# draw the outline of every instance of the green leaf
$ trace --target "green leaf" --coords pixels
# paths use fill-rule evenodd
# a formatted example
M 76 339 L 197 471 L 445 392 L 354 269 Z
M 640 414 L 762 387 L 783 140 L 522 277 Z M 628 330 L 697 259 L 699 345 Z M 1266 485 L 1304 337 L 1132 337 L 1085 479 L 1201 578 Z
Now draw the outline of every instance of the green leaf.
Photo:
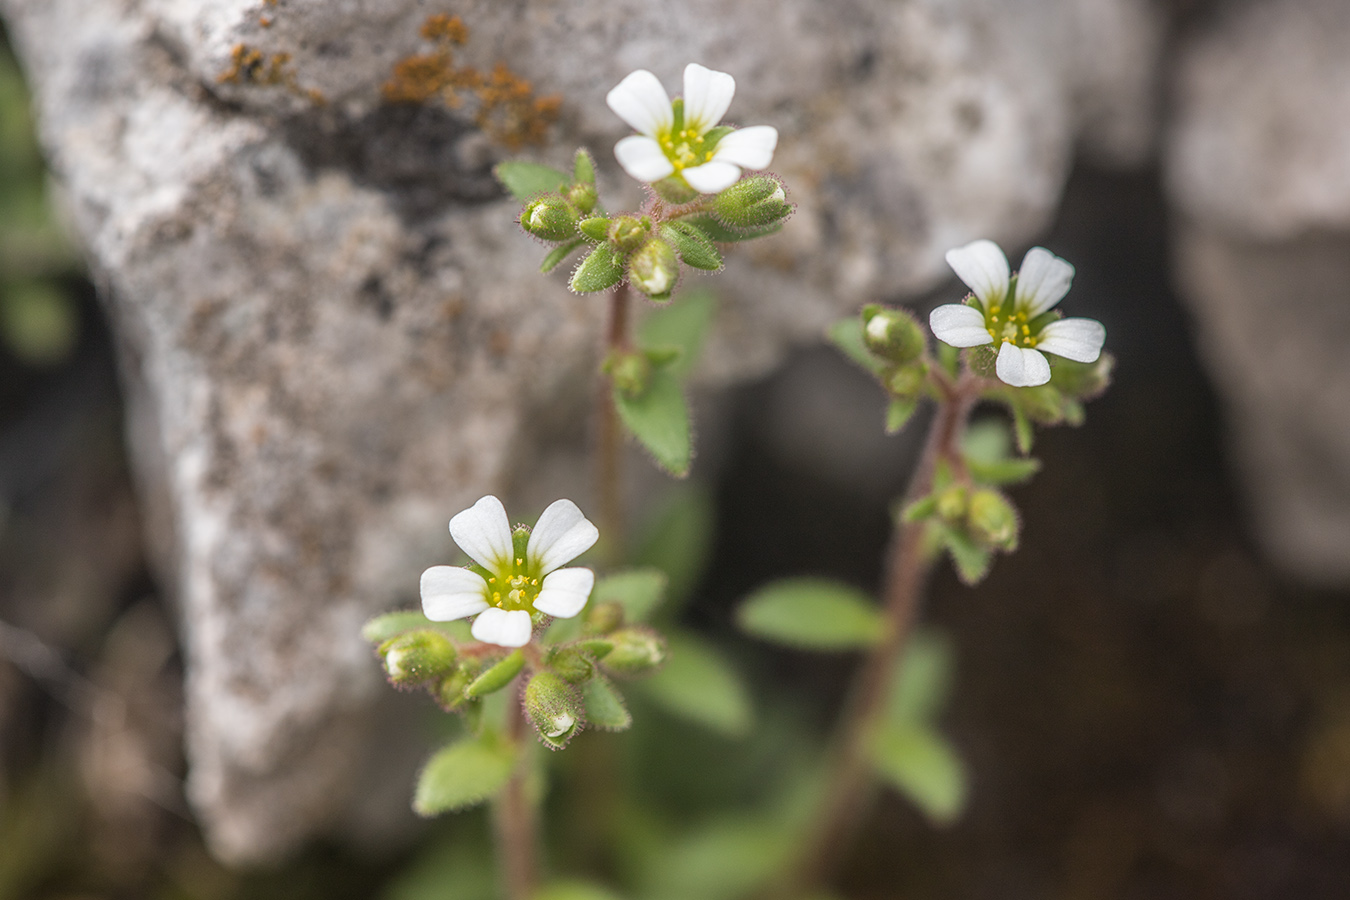
M 1030 457 L 1011 458 L 989 463 L 968 461 L 968 469 L 975 480 L 982 483 L 999 486 L 1020 484 L 1032 478 L 1041 468 L 1040 460 Z
M 964 808 L 968 790 L 968 780 L 964 764 L 946 739 L 928 727 L 916 724 L 881 728 L 871 747 L 873 764 L 879 775 L 910 800 L 936 825 L 953 824 Z
M 999 417 L 987 417 L 971 424 L 962 439 L 962 453 L 972 476 L 982 484 L 1003 485 L 1022 483 L 1032 477 L 1041 467 L 1040 461 L 1031 458 L 1011 456 L 1013 443 L 1006 421 Z
M 867 595 L 853 587 L 833 581 L 801 578 L 777 581 L 755 592 L 738 607 L 736 616 L 739 626 L 749 634 L 786 645 L 813 650 L 849 650 L 870 646 L 880 641 L 884 632 L 883 620 L 875 604 Z
M 828 328 L 826 334 L 828 340 L 832 343 L 851 360 L 875 375 L 880 376 L 885 365 L 867 349 L 864 341 L 863 324 L 859 318 L 855 316 L 836 321 Z
M 413 810 L 421 816 L 432 816 L 469 807 L 490 799 L 503 787 L 511 775 L 516 759 L 516 751 L 511 745 L 492 735 L 486 734 L 481 737 L 461 740 L 438 751 L 427 764 L 420 775 L 413 803 Z
M 524 667 L 525 661 L 522 651 L 516 650 L 491 666 L 471 682 L 465 689 L 465 696 L 471 699 L 477 699 L 500 690 L 519 674 Z
M 937 493 L 931 493 L 910 503 L 901 510 L 900 519 L 903 523 L 914 523 L 933 516 L 937 510 Z
M 637 685 L 649 698 L 671 713 L 705 726 L 726 736 L 736 738 L 744 737 L 752 727 L 753 713 L 748 693 L 736 673 L 717 650 L 702 640 L 687 633 L 668 636 L 668 658 L 663 668 Z
M 570 288 L 577 293 L 588 293 L 606 290 L 616 285 L 622 280 L 624 271 L 622 258 L 610 244 L 603 243 L 594 247 L 578 267 L 570 280 Z
M 929 721 L 945 703 L 950 691 L 954 668 L 954 653 L 950 639 L 933 628 L 925 628 L 916 632 L 906 647 L 901 662 L 894 675 L 887 705 L 887 721 L 894 725 Z
M 567 174 L 551 167 L 535 163 L 522 161 L 504 161 L 496 165 L 493 170 L 495 176 L 512 195 L 521 202 L 526 202 L 542 194 L 560 191 L 572 181 Z
M 551 883 L 532 895 L 531 900 L 621 900 L 620 896 L 605 888 L 589 882 L 567 881 Z
M 717 310 L 716 296 L 708 290 L 696 290 L 682 294 L 673 302 L 648 314 L 638 329 L 639 344 L 645 348 L 664 347 L 677 347 L 681 352 L 669 369 L 679 377 L 687 377 L 697 361 Z
M 625 731 L 631 726 L 632 718 L 619 691 L 602 675 L 597 675 L 584 685 L 582 690 L 587 722 L 592 726 L 607 731 Z
M 741 231 L 733 230 L 719 222 L 711 215 L 689 216 L 680 220 L 696 227 L 715 243 L 733 243 L 757 238 L 769 235 L 781 230 L 783 224 L 781 221 L 759 228 L 752 228 Z
M 715 508 L 708 489 L 696 485 L 686 484 L 677 487 L 644 530 L 642 543 L 633 558 L 637 564 L 656 567 L 668 576 L 668 584 L 665 601 L 661 609 L 661 618 L 667 619 L 689 599 L 706 568 L 713 544 L 715 524 Z
M 372 618 L 363 626 L 361 634 L 364 639 L 373 644 L 381 644 L 390 638 L 409 631 L 432 628 L 441 631 L 457 641 L 471 641 L 470 626 L 466 621 L 458 620 L 447 622 L 432 622 L 419 610 L 407 610 L 387 613 Z
M 918 405 L 917 400 L 910 398 L 903 399 L 895 398 L 890 401 L 887 411 L 885 431 L 889 436 L 900 432 L 911 418 Z
M 601 578 L 596 582 L 590 602 L 594 604 L 613 602 L 623 607 L 626 623 L 646 622 L 664 597 L 668 581 L 667 576 L 657 568 L 641 568 L 623 571 Z
M 548 274 L 584 243 L 584 239 L 579 238 L 561 245 L 551 250 L 546 256 L 540 266 L 541 273 Z
M 987 574 L 992 562 L 992 552 L 976 544 L 969 535 L 959 529 L 942 526 L 941 531 L 942 540 L 950 555 L 960 580 L 968 586 L 973 586 L 983 580 Z
M 674 247 L 684 263 L 697 269 L 715 271 L 722 268 L 723 262 L 721 255 L 711 241 L 699 228 L 686 222 L 672 221 L 659 226 L 662 237 Z
M 678 378 L 668 369 L 659 369 L 652 372 L 647 390 L 636 398 L 626 396 L 616 388 L 613 392 L 613 400 L 621 418 L 627 428 L 652 455 L 658 464 L 670 474 L 679 477 L 687 476 L 692 460 L 692 438 L 687 406 Z

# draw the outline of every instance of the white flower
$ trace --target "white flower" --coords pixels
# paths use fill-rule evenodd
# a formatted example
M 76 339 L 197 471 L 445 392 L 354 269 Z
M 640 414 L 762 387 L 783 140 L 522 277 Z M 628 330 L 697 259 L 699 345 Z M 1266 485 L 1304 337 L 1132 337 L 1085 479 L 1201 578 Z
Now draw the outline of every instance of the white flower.
M 640 133 L 623 139 L 615 145 L 615 156 L 628 174 L 643 182 L 657 182 L 673 175 L 681 177 L 690 187 L 702 193 L 716 193 L 739 181 L 742 169 L 763 169 L 770 164 L 777 141 L 777 130 L 770 126 L 755 126 L 737 130 L 717 125 L 730 105 L 736 87 L 733 76 L 692 63 L 684 69 L 684 96 L 672 102 L 656 76 L 642 69 L 630 73 L 605 98 L 611 110 Z
M 1045 352 L 1086 364 L 1098 360 L 1105 338 L 1103 323 L 1088 318 L 1063 318 L 1051 309 L 1068 293 L 1074 273 L 1073 265 L 1038 246 L 1027 252 L 1019 271 L 1011 275 L 1006 256 L 993 241 L 979 240 L 947 252 L 946 261 L 974 294 L 963 304 L 947 304 L 934 309 L 930 316 L 930 328 L 937 338 L 960 349 L 1001 342 L 995 369 L 1001 381 L 1016 387 L 1041 386 L 1051 379 L 1050 367 Z
M 424 614 L 433 621 L 447 621 L 477 615 L 471 632 L 478 641 L 509 647 L 521 647 L 530 641 L 532 630 L 531 614 L 536 611 L 560 618 L 572 618 L 585 606 L 594 584 L 594 572 L 584 567 L 559 568 L 591 547 L 598 539 L 598 531 L 571 500 L 557 500 L 544 511 L 532 531 L 520 525 L 513 531 L 501 501 L 489 494 L 452 518 L 448 527 L 456 544 L 476 562 L 476 567 L 433 566 L 422 573 L 420 586 Z

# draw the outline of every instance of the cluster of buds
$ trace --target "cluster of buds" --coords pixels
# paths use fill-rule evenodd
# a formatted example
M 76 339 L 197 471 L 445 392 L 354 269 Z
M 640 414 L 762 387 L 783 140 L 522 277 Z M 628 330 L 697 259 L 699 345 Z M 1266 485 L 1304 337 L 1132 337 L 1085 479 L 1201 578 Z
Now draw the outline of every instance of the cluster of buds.
M 870 303 L 862 309 L 863 340 L 866 347 L 881 364 L 877 373 L 882 385 L 891 397 L 898 400 L 912 401 L 918 398 L 925 388 L 929 366 L 926 359 L 927 339 L 918 322 L 906 311 Z

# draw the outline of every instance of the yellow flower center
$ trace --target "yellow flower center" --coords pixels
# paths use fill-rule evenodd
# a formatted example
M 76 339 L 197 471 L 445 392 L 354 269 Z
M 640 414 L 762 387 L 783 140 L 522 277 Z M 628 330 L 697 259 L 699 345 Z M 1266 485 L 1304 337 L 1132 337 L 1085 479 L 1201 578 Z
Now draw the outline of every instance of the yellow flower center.
M 711 160 L 714 151 L 708 148 L 704 134 L 689 128 L 685 128 L 678 131 L 661 132 L 658 136 L 658 142 L 666 156 L 674 166 L 676 174 L 685 168 L 699 166 Z
M 1005 314 L 1001 305 L 995 305 L 988 310 L 985 316 L 986 327 L 993 341 L 997 345 L 1007 342 L 1021 348 L 1034 348 L 1038 342 L 1039 335 L 1031 333 L 1028 316 L 1024 310 L 1014 309 Z
M 510 568 L 487 578 L 489 590 L 489 601 L 493 606 L 506 610 L 524 610 L 534 613 L 534 602 L 537 598 L 541 588 L 541 579 L 538 574 L 531 571 L 525 559 L 517 557 Z

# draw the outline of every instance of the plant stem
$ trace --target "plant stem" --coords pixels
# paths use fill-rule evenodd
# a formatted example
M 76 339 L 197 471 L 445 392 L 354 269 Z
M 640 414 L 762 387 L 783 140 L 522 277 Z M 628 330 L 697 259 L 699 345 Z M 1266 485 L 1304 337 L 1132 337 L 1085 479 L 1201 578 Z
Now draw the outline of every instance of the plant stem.
M 508 704 L 506 725 L 508 737 L 520 751 L 521 756 L 495 807 L 495 834 L 501 877 L 508 900 L 528 900 L 534 894 L 537 882 L 538 815 L 527 786 L 528 766 L 526 758 L 529 751 L 527 727 L 521 704 L 525 681 L 518 677 L 514 702 Z
M 608 564 L 615 564 L 622 559 L 625 532 L 622 490 L 622 463 L 623 435 L 613 397 L 613 382 L 611 376 L 599 379 L 597 402 L 598 427 L 598 481 L 600 500 L 599 529 L 603 539 L 602 549 Z M 629 349 L 629 289 L 627 283 L 620 283 L 611 294 L 606 339 L 606 354 Z
M 789 883 L 789 893 L 802 893 L 823 883 L 835 869 L 869 808 L 876 782 L 869 761 L 869 748 L 884 711 L 895 668 L 902 657 L 917 618 L 923 586 L 932 563 L 923 554 L 923 523 L 899 523 L 893 532 L 889 549 L 883 599 L 884 637 L 868 654 L 855 680 L 846 711 L 837 728 L 832 772 L 806 849 L 794 878 Z M 939 460 L 959 461 L 959 441 L 979 393 L 976 380 L 964 377 L 956 382 L 940 381 L 938 406 L 923 450 L 906 495 L 907 503 L 931 492 L 934 476 Z

